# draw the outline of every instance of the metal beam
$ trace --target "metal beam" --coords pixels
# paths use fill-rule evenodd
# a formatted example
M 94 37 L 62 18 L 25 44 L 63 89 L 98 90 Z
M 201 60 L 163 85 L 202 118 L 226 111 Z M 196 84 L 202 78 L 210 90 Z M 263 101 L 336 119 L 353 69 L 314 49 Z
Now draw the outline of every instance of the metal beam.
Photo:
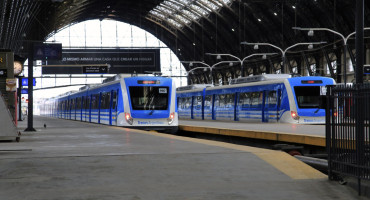
M 312 76 L 313 75 L 312 70 L 311 70 L 309 61 L 307 57 L 303 51 L 301 54 L 306 64 L 306 66 L 310 76 Z
M 329 57 L 328 52 L 324 49 L 322 50 L 325 58 L 327 62 L 328 67 L 330 72 L 331 77 L 334 79 L 335 79 L 335 75 L 332 64 L 331 62 L 332 62 Z

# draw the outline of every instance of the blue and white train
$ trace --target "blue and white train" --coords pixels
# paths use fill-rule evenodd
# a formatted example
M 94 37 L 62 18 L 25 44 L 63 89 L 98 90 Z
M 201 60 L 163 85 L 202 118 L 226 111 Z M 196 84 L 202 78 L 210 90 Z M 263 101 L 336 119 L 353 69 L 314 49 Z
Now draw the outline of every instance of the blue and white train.
M 177 88 L 178 110 L 180 120 L 181 119 L 212 120 L 234 121 L 257 122 L 277 122 L 301 124 L 320 124 L 325 123 L 325 100 L 319 95 L 323 86 L 336 84 L 332 78 L 311 76 L 307 77 L 293 77 L 288 74 L 267 74 L 240 78 L 231 81 L 231 85 L 220 86 L 202 85 L 192 85 Z
M 82 88 L 77 92 L 70 92 L 64 95 L 46 100 L 40 110 L 41 115 L 74 120 L 132 128 L 137 128 L 147 130 L 159 130 L 173 133 L 178 131 L 178 118 L 176 98 L 176 88 L 173 79 L 157 76 L 147 76 L 125 77 L 118 75 L 104 81 L 103 84 L 92 86 L 86 86 Z

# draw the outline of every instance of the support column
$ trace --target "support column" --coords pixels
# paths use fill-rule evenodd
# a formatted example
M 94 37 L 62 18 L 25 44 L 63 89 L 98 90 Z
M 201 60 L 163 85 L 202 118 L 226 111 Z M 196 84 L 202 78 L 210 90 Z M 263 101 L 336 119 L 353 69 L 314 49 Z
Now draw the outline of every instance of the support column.
M 36 131 L 33 127 L 33 50 L 33 45 L 31 42 L 29 46 L 28 57 L 28 115 L 27 120 L 28 118 L 27 128 L 24 130 L 27 131 Z

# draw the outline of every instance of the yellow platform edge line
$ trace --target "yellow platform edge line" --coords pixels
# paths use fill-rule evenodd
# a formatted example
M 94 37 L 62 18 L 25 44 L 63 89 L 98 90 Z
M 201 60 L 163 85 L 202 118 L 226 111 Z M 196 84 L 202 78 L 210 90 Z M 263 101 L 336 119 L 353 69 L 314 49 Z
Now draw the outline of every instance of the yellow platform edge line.
M 242 151 L 252 153 L 258 157 L 274 167 L 292 179 L 323 179 L 328 177 L 319 171 L 311 167 L 299 160 L 288 154 L 284 152 L 280 151 L 265 149 L 254 147 L 239 145 L 222 142 L 200 139 L 178 136 L 160 133 L 153 131 L 134 130 L 134 132 L 155 136 L 178 140 L 191 142 L 220 147 Z M 109 127 L 112 128 L 120 128 L 118 127 Z
M 301 144 L 318 146 L 325 147 L 326 143 L 325 137 L 320 136 L 316 136 L 287 133 L 273 132 L 253 130 L 246 130 L 230 129 L 218 128 L 204 127 L 196 126 L 180 125 L 178 130 L 186 131 L 203 133 L 212 134 L 224 135 L 229 136 L 233 136 L 249 138 L 258 139 L 269 140 L 283 142 L 288 142 Z

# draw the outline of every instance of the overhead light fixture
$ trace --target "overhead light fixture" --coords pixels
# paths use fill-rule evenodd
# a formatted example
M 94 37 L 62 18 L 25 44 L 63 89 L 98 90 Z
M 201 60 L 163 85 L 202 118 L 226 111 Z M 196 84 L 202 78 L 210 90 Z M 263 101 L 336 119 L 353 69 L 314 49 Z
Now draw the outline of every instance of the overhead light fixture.
M 274 12 L 274 15 L 277 16 L 277 14 L 278 13 Z
M 260 23 L 262 21 L 259 17 L 258 20 Z
M 262 54 L 262 59 L 266 59 L 267 57 L 265 53 L 263 56 Z
M 308 49 L 313 49 L 313 44 L 309 44 L 308 47 Z
M 231 63 L 230 61 L 229 66 L 232 67 L 233 65 L 232 61 Z
M 206 72 L 207 70 L 207 68 L 204 68 L 203 71 Z
M 194 46 L 197 44 L 193 43 L 193 47 Z
M 191 61 L 189 65 L 191 68 L 193 65 L 193 63 Z
M 216 59 L 220 60 L 221 59 L 221 55 L 217 55 Z
M 259 48 L 259 47 L 256 43 L 253 48 L 255 49 L 253 50 L 258 50 Z
M 296 7 L 294 6 L 291 7 L 294 9 L 296 9 Z
M 235 29 L 234 28 L 231 29 L 234 33 Z
M 314 36 L 314 31 L 313 30 L 309 30 L 307 34 L 309 36 Z

